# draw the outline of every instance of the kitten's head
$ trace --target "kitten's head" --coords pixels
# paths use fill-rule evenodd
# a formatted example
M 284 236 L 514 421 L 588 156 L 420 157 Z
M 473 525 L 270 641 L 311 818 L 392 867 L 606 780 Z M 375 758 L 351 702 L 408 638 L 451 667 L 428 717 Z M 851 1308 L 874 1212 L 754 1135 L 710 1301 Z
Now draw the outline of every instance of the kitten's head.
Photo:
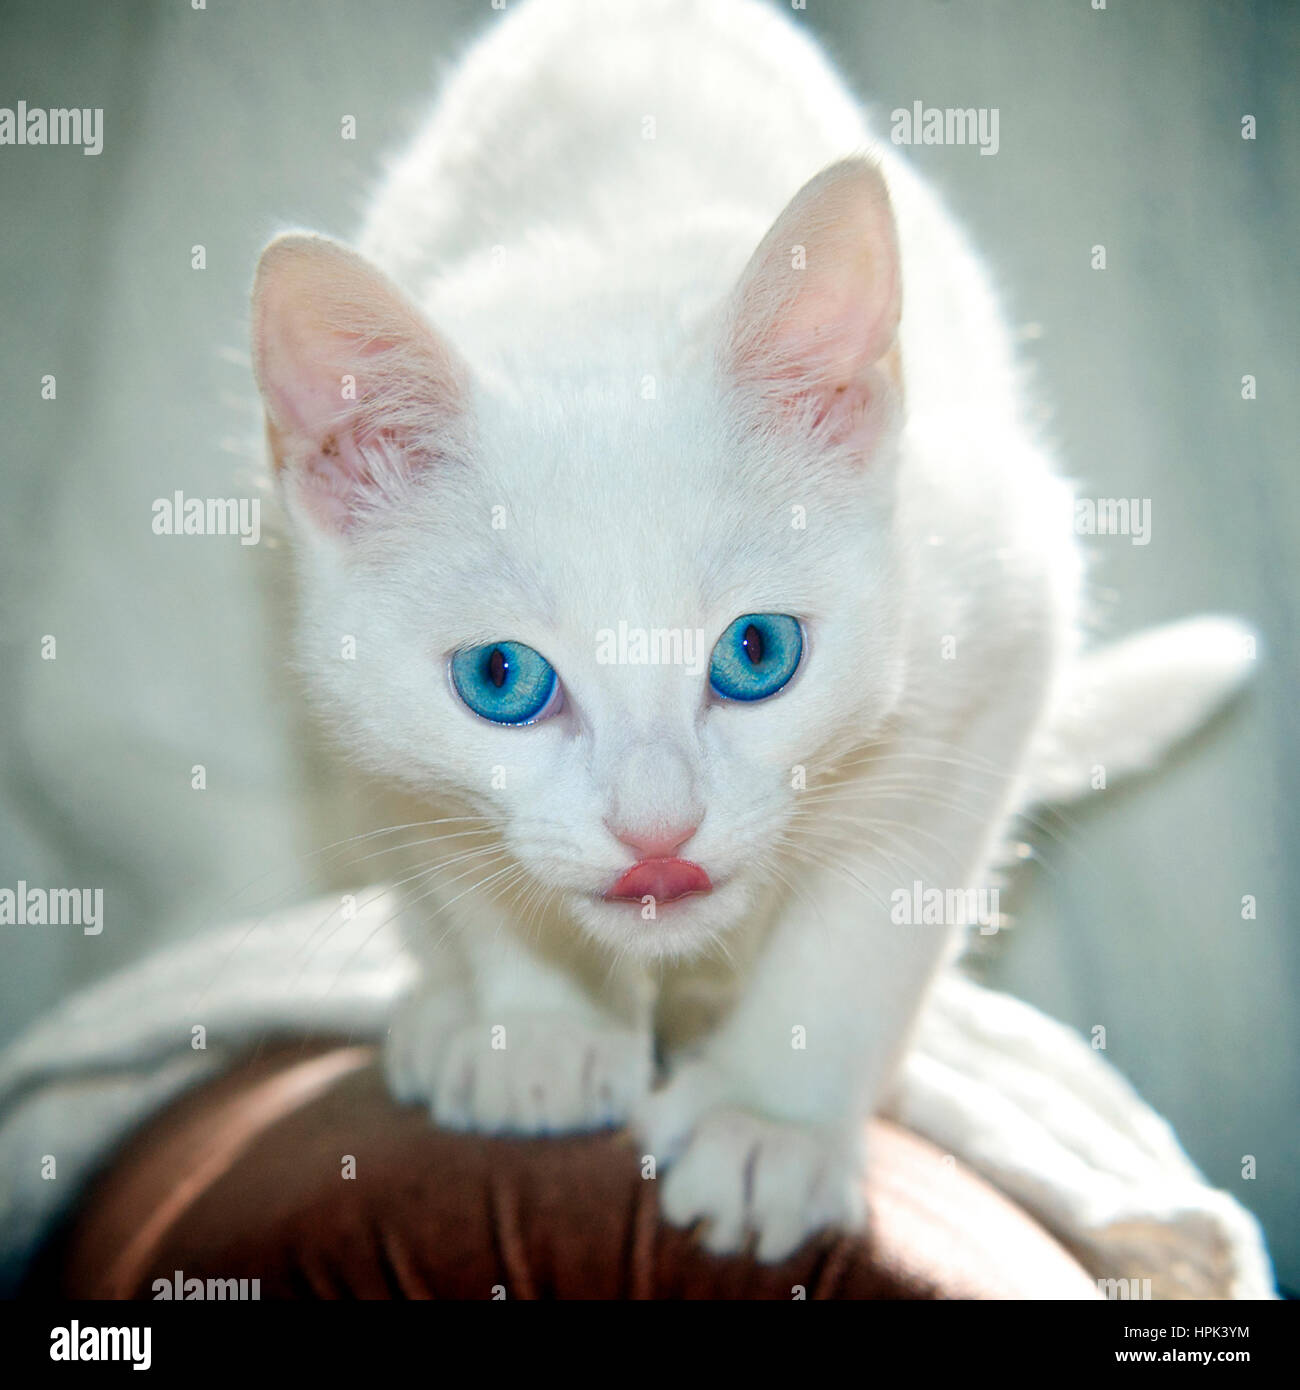
M 444 804 L 450 798 L 486 818 L 508 858 L 464 856 L 447 881 L 552 892 L 578 926 L 620 951 L 669 956 L 703 949 L 780 883 L 780 857 L 799 842 L 803 797 L 816 769 L 878 728 L 898 696 L 900 601 L 893 519 L 900 266 L 888 196 L 873 164 L 852 160 L 821 173 L 788 205 L 707 327 L 661 351 L 652 394 L 618 348 L 619 324 L 592 324 L 590 364 L 579 374 L 548 361 L 465 360 L 381 274 L 355 253 L 318 237 L 284 236 L 264 252 L 254 294 L 254 350 L 274 457 L 295 540 L 301 587 L 300 660 L 327 715 L 359 760 Z

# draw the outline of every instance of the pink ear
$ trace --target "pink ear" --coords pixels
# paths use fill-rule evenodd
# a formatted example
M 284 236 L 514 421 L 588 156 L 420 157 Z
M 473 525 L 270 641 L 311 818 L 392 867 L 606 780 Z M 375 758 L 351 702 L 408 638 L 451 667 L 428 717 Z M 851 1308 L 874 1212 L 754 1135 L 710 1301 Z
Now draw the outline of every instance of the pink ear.
M 879 419 L 878 398 L 887 390 L 897 365 L 894 347 L 901 310 L 901 278 L 894 221 L 885 184 L 877 166 L 866 159 L 850 159 L 829 167 L 803 187 L 782 213 L 755 252 L 735 292 L 726 347 L 726 368 L 737 382 L 752 391 L 783 420 L 817 433 L 828 442 L 869 443 L 871 421 Z
M 394 286 L 359 255 L 325 238 L 290 234 L 270 243 L 260 261 L 253 294 L 254 365 L 267 412 L 268 435 L 277 467 L 315 522 L 335 531 L 348 531 L 367 510 L 396 499 L 412 476 L 454 446 L 467 402 L 467 377 L 462 365 Z

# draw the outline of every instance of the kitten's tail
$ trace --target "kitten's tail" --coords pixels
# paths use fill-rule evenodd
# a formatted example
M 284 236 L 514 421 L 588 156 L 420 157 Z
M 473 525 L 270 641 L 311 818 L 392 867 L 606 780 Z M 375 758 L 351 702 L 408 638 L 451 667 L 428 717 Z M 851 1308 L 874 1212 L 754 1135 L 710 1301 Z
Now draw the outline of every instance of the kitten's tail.
M 1150 629 L 1082 655 L 1058 710 L 1040 736 L 1031 764 L 1028 800 L 1037 803 L 1066 803 L 1123 777 L 1148 770 L 1161 760 L 1170 748 L 1197 729 L 1246 682 L 1254 668 L 1258 642 L 1254 629 L 1231 617 L 1200 616 Z

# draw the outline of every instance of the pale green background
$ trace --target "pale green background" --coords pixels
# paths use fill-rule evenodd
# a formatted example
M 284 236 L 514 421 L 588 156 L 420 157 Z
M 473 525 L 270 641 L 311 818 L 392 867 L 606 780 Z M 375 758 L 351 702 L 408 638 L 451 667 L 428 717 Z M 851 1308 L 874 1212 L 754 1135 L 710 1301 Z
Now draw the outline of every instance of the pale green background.
M 811 1 L 804 16 L 878 114 L 912 103 L 1000 108 L 1001 153 L 918 148 L 915 162 L 939 183 L 993 265 L 1068 465 L 1089 495 L 1152 498 L 1155 538 L 1145 549 L 1109 539 L 1095 549 L 1097 617 L 1110 634 L 1207 608 L 1252 616 L 1269 641 L 1255 690 L 1154 780 L 1107 794 L 1035 840 L 1042 862 L 1017 899 L 1019 930 L 995 943 L 986 974 L 1080 1027 L 1106 1026 L 1109 1055 L 1175 1124 L 1195 1160 L 1264 1218 L 1284 1280 L 1300 1285 L 1300 1079 L 1297 831 L 1296 590 L 1300 573 L 1296 321 L 1298 6 L 1185 0 L 1008 0 Z M 4 328 L 0 360 L 4 712 L 0 775 L 0 881 L 105 886 L 111 923 L 98 940 L 55 929 L 0 928 L 0 1041 L 70 987 L 227 912 L 226 901 L 320 843 L 293 812 L 304 763 L 292 737 L 293 689 L 276 678 L 280 642 L 259 604 L 275 554 L 215 540 L 167 545 L 149 533 L 150 501 L 173 491 L 228 494 L 255 428 L 245 347 L 247 285 L 260 244 L 286 221 L 350 235 L 380 160 L 411 127 L 432 92 L 431 77 L 495 16 L 487 2 L 214 0 L 199 14 L 184 0 L 113 4 L 35 0 L 0 6 L 0 103 L 106 108 L 106 151 L 0 149 Z M 209 791 L 188 789 L 194 762 L 209 764 Z M 39 400 L 39 376 L 57 374 L 58 401 Z M 36 659 L 44 633 L 58 636 L 57 662 Z M 1089 269 L 1092 244 L 1107 245 L 1109 269 Z M 207 246 L 208 270 L 190 270 L 191 244 Z M 339 139 L 342 114 L 357 116 L 357 142 Z M 1239 399 L 1244 373 L 1258 377 L 1259 400 Z M 1241 921 L 1239 899 L 1255 894 L 1259 920 Z M 1258 117 L 1258 140 L 1240 139 L 1242 114 Z M 1241 1180 L 1242 1155 L 1256 1155 L 1258 1179 Z

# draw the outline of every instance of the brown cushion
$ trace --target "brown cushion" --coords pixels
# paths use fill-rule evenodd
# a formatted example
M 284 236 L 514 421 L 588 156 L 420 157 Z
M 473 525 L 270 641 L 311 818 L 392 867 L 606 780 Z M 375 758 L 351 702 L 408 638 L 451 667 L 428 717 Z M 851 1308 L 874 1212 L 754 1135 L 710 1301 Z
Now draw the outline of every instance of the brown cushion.
M 602 1133 L 554 1139 L 492 1138 L 439 1131 L 419 1107 L 399 1107 L 389 1098 L 373 1049 L 315 1043 L 267 1052 L 181 1099 L 131 1140 L 89 1192 L 64 1240 L 47 1256 L 35 1291 L 90 1298 L 152 1298 L 155 1279 L 257 1279 L 261 1298 L 782 1298 L 887 1298 L 1096 1298 L 1096 1287 L 1077 1263 L 1033 1221 L 980 1179 L 924 1141 L 885 1121 L 871 1123 L 867 1193 L 874 1220 L 870 1237 L 818 1239 L 779 1266 L 708 1255 L 691 1235 L 658 1221 L 655 1182 L 641 1178 L 639 1153 L 625 1133 Z M 356 1177 L 343 1177 L 350 1154 Z

